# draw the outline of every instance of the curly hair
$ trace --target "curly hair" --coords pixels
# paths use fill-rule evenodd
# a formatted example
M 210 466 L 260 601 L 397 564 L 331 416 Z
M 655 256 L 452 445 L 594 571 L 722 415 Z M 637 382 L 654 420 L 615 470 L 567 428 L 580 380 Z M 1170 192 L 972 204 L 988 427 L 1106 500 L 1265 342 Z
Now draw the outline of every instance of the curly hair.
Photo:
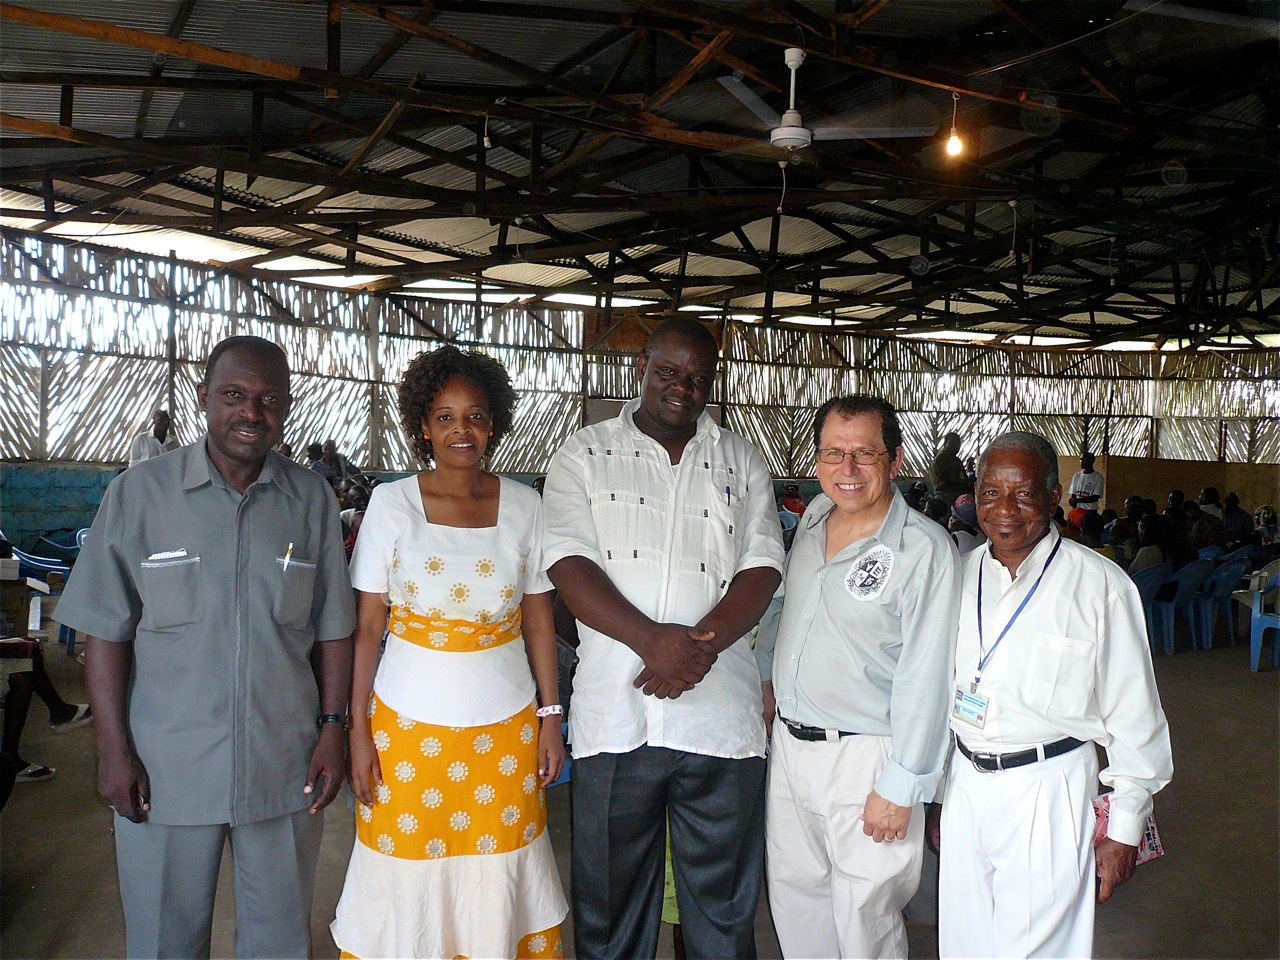
M 486 448 L 491 452 L 511 429 L 518 398 L 505 367 L 498 361 L 478 351 L 463 351 L 451 345 L 445 345 L 434 350 L 421 353 L 410 363 L 398 392 L 401 425 L 414 455 L 425 464 L 434 459 L 431 442 L 423 436 L 423 425 L 435 399 L 448 382 L 455 377 L 461 377 L 479 387 L 488 401 L 493 432 Z

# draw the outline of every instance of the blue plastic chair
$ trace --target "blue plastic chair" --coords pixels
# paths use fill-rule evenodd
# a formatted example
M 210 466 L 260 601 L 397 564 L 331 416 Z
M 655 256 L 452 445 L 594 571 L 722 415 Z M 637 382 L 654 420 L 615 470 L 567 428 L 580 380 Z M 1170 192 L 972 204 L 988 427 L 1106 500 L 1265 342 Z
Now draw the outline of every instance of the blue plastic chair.
M 1220 566 L 1238 559 L 1244 558 L 1251 562 L 1251 555 L 1253 548 L 1250 544 L 1238 548 L 1224 555 L 1218 562 Z
M 1198 558 L 1202 560 L 1206 560 L 1214 562 L 1220 561 L 1224 555 L 1224 548 L 1215 545 L 1202 548 L 1198 552 Z
M 40 537 L 37 543 L 48 545 L 63 563 L 73 563 L 78 556 L 89 528 L 81 528 L 75 531 L 64 531 L 47 534 Z
M 1241 557 L 1218 566 L 1203 583 L 1201 593 L 1193 599 L 1193 613 L 1199 624 L 1199 631 L 1204 650 L 1211 649 L 1217 609 L 1220 605 L 1226 612 L 1229 642 L 1234 646 L 1236 642 L 1232 592 L 1238 588 L 1250 565 L 1248 557 Z
M 65 577 L 69 576 L 70 567 L 61 560 L 33 555 L 14 547 L 13 554 L 19 561 L 19 577 L 33 577 L 41 580 L 46 579 L 48 574 L 54 572 L 59 573 Z
M 1169 581 L 1173 575 L 1173 569 L 1171 563 L 1163 562 L 1143 569 L 1134 573 L 1132 579 L 1139 592 L 1145 617 L 1148 640 L 1154 654 L 1157 634 L 1155 629 L 1153 603 L 1155 595 L 1160 586 Z
M 1272 576 L 1261 590 L 1253 595 L 1250 644 L 1250 669 L 1254 672 L 1258 671 L 1264 632 L 1269 629 L 1280 630 L 1280 601 L 1272 601 L 1274 612 L 1264 612 L 1266 596 L 1280 587 L 1280 573 Z M 1272 642 L 1272 668 L 1280 668 L 1280 638 L 1274 638 Z
M 1198 560 L 1188 564 L 1176 572 L 1170 580 L 1176 585 L 1176 593 L 1171 600 L 1154 599 L 1153 603 L 1154 611 L 1158 618 L 1166 656 L 1174 653 L 1174 634 L 1175 614 L 1180 611 L 1190 620 L 1193 651 L 1200 645 L 1198 624 L 1192 613 L 1192 604 L 1204 581 L 1213 570 L 1212 561 Z

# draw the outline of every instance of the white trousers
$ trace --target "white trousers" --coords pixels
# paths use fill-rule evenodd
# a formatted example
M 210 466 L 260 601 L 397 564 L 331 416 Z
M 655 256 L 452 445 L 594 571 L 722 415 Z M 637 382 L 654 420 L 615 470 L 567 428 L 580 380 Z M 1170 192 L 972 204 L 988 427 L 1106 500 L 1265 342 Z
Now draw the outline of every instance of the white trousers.
M 906 840 L 878 844 L 863 833 L 862 808 L 891 754 L 891 738 L 878 736 L 852 736 L 832 742 L 796 740 L 779 719 L 773 727 L 766 810 L 767 881 L 770 905 L 784 958 L 907 957 L 907 942 L 902 910 L 918 887 L 923 849 L 923 804 L 913 807 Z
M 941 958 L 976 957 L 1091 957 L 1095 901 L 1093 835 L 1095 822 L 1091 801 L 1097 789 L 1098 762 L 1094 745 L 1088 744 L 1061 756 L 1009 770 L 990 773 L 979 771 L 957 750 L 953 750 L 941 821 L 939 908 L 939 954 Z

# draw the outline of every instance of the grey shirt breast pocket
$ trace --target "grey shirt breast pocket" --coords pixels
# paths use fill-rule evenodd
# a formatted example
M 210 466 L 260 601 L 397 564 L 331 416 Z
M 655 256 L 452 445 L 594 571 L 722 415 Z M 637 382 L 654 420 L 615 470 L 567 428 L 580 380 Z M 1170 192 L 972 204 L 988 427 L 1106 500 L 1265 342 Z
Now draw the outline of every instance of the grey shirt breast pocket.
M 145 628 L 160 631 L 170 630 L 203 620 L 204 608 L 200 556 L 183 556 L 167 559 L 144 560 L 140 565 L 139 588 L 143 611 L 140 625 Z
M 308 625 L 312 609 L 317 568 L 315 563 L 300 559 L 295 556 L 281 556 L 276 559 L 272 601 L 272 614 L 277 623 L 288 628 L 300 629 Z

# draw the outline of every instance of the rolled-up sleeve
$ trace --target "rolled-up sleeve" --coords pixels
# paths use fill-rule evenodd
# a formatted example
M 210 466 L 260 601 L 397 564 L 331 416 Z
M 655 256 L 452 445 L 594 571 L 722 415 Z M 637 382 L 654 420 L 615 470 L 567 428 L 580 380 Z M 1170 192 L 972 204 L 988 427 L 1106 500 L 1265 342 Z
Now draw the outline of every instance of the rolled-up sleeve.
M 735 573 L 757 568 L 768 568 L 783 572 L 785 555 L 772 481 L 763 457 L 754 449 L 749 452 L 748 475 L 747 521 Z
M 902 650 L 893 678 L 890 699 L 890 719 L 892 755 L 876 785 L 876 792 L 893 803 L 906 806 L 933 800 L 944 767 L 949 741 L 948 707 L 954 663 L 961 580 L 955 547 L 950 543 L 934 548 L 919 580 L 920 588 L 911 593 L 902 610 L 901 627 Z
M 1149 651 L 1140 599 L 1130 581 L 1117 579 L 1108 582 L 1106 638 L 1100 646 L 1095 675 L 1095 693 L 1106 736 L 1098 740 L 1107 750 L 1108 766 L 1098 775 L 1102 783 L 1112 787 L 1108 832 L 1110 838 L 1129 845 L 1138 845 L 1144 832 L 1146 819 L 1152 810 L 1152 796 L 1170 782 L 1174 772 L 1167 721 L 1161 705 Z

